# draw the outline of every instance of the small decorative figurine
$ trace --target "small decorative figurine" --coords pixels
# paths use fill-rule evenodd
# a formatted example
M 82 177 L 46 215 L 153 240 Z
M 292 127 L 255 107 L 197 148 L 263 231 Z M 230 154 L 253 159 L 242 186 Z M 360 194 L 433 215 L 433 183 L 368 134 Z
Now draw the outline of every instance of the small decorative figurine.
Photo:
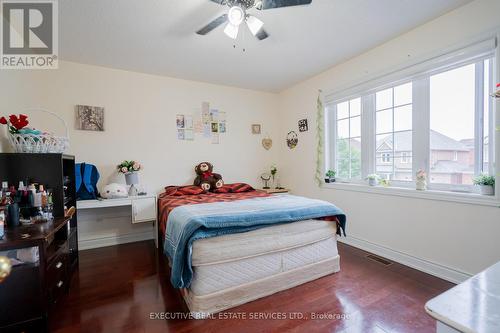
M 427 188 L 427 176 L 424 170 L 421 169 L 417 171 L 416 176 L 416 190 L 418 190 L 425 191 Z
M 264 185 L 263 189 L 270 189 L 269 184 L 270 178 L 271 180 L 271 175 L 268 173 L 263 173 L 261 176 L 261 178 L 264 183 Z

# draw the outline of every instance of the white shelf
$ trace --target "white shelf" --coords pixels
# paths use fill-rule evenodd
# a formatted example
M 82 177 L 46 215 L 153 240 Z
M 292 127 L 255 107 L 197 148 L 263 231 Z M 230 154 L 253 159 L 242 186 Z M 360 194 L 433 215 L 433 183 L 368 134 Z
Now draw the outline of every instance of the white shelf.
M 92 200 L 83 200 L 77 201 L 77 209 L 89 209 L 106 208 L 113 207 L 128 206 L 132 205 L 132 201 L 136 199 L 155 198 L 155 195 L 144 195 L 142 196 L 133 196 L 125 198 L 112 199 Z

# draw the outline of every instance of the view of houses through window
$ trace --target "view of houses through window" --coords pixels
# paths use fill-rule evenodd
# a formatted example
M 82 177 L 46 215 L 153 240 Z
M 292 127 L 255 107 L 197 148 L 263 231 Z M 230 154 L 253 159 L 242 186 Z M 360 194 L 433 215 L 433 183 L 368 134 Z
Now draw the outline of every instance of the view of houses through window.
M 380 176 L 386 179 L 406 181 L 412 181 L 412 166 L 410 162 L 412 154 L 412 82 L 380 91 L 375 94 L 376 113 L 376 157 L 375 172 Z
M 457 185 L 472 185 L 472 178 L 481 173 L 490 173 L 492 169 L 492 157 L 493 149 L 489 145 L 489 139 L 492 104 L 489 94 L 492 88 L 492 59 L 488 58 L 430 75 L 420 81 L 417 89 L 422 89 L 418 95 L 426 100 L 420 101 L 419 106 L 426 105 L 425 109 L 414 110 L 415 81 L 397 85 L 336 104 L 336 143 L 334 152 L 337 174 L 340 179 L 359 179 L 366 175 L 361 173 L 375 173 L 386 179 L 399 182 L 410 182 L 414 180 L 414 170 L 427 161 L 428 182 L 432 184 Z M 419 112 L 429 120 L 429 124 L 419 128 L 419 132 L 428 135 L 428 144 L 423 140 L 414 143 L 414 120 L 421 115 L 412 112 Z M 374 115 L 363 119 L 369 123 L 364 128 L 372 126 L 375 135 L 371 139 L 361 132 L 363 112 Z M 414 156 L 415 147 L 428 146 L 428 156 Z M 373 155 L 367 154 L 362 155 L 362 139 L 367 141 L 363 147 L 374 150 Z M 369 163 L 365 156 L 375 156 L 375 163 Z M 368 168 L 361 168 L 364 163 L 372 165 Z M 362 109 L 361 105 L 365 106 L 368 110 Z

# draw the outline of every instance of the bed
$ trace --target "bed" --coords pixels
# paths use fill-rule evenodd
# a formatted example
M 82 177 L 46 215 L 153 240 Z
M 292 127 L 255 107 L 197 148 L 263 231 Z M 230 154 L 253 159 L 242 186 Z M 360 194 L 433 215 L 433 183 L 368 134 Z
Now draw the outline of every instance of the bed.
M 264 192 L 255 190 L 245 184 L 225 185 L 226 193 L 200 193 L 193 187 L 167 187 L 165 192 L 159 196 L 159 237 L 163 242 L 162 246 L 171 266 L 171 283 L 175 288 L 179 288 L 191 313 L 200 318 L 316 279 L 340 271 L 340 259 L 337 249 L 336 237 L 345 229 L 345 214 L 333 205 L 322 201 L 288 195 L 272 196 Z M 193 221 L 198 221 L 201 225 L 193 229 Z

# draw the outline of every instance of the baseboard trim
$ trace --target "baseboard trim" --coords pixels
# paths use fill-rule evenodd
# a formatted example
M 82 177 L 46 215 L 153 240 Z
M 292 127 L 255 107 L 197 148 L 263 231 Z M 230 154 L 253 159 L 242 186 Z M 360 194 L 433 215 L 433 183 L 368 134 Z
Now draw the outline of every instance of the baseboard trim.
M 134 233 L 115 236 L 103 237 L 91 239 L 78 240 L 78 244 L 79 250 L 85 250 L 122 244 L 147 240 L 154 239 L 154 232 L 148 231 L 146 232 Z
M 471 277 L 471 275 L 445 266 L 406 254 L 371 242 L 350 236 L 346 237 L 339 238 L 338 241 L 346 244 L 391 260 L 426 273 L 454 283 L 460 283 Z

